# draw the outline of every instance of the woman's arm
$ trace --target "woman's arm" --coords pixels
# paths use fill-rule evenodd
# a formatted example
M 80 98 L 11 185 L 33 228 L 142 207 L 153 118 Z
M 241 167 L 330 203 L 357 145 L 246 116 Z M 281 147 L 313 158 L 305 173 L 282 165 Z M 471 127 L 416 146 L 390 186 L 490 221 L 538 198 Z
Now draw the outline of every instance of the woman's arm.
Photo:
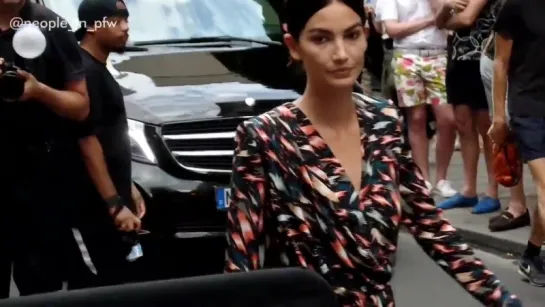
M 429 27 L 435 25 L 435 19 L 433 15 L 428 16 L 430 17 L 404 22 L 400 22 L 396 20 L 384 20 L 384 24 L 386 32 L 390 37 L 396 39 L 400 39 L 409 36 Z
M 524 31 L 524 23 L 521 19 L 520 5 L 520 1 L 516 0 L 506 0 L 496 17 L 493 36 L 495 37 L 494 62 L 492 87 L 493 95 L 493 120 L 490 128 L 488 134 L 494 143 L 499 145 L 503 144 L 508 135 L 508 130 L 506 108 L 506 98 L 508 86 L 508 75 L 514 42 L 514 38 Z
M 466 7 L 462 10 L 454 14 L 450 14 L 451 9 L 452 11 L 452 6 L 445 4 L 442 9 L 438 13 L 436 19 L 437 27 L 441 29 L 445 28 L 450 30 L 454 30 L 462 28 L 466 28 L 472 26 L 479 15 L 489 0 L 470 0 Z
M 494 111 L 493 118 L 493 122 L 505 124 L 506 120 L 506 111 L 505 104 L 506 106 L 507 83 L 507 75 L 509 67 L 509 63 L 511 56 L 512 45 L 513 41 L 499 34 L 495 36 L 495 51 L 494 64 L 493 87 L 493 105 Z
M 397 1 L 391 0 L 378 0 L 377 2 L 376 9 L 377 21 L 383 23 L 385 32 L 387 34 L 394 39 L 400 39 L 418 32 L 434 24 L 435 20 L 431 15 L 427 18 L 423 18 L 407 22 L 399 22 L 399 16 L 397 6 Z
M 522 30 L 520 29 L 521 19 L 520 1 L 516 0 L 506 0 L 497 15 L 496 22 L 494 26 L 495 39 L 493 91 L 494 107 L 494 120 L 499 119 L 505 120 L 506 115 L 505 106 L 505 100 L 507 92 L 508 76 L 507 78 L 512 51 L 513 40 Z
M 469 293 L 486 306 L 519 306 L 520 302 L 505 289 L 494 274 L 487 269 L 479 259 L 474 256 L 474 252 L 461 238 L 454 227 L 442 217 L 440 210 L 436 208 L 431 193 L 427 188 L 421 172 L 413 160 L 409 149 L 403 138 L 401 124 L 397 122 L 395 134 L 400 141 L 399 146 L 394 152 L 398 153 L 397 158 L 399 165 L 399 190 L 405 203 L 403 207 L 403 222 L 425 252 L 444 270 L 452 277 Z
M 250 271 L 263 268 L 265 246 L 266 242 L 264 224 L 265 207 L 267 203 L 267 181 L 263 165 L 262 152 L 257 131 L 250 120 L 237 127 L 235 140 L 236 146 L 234 154 L 231 199 L 228 210 L 227 239 L 226 272 Z

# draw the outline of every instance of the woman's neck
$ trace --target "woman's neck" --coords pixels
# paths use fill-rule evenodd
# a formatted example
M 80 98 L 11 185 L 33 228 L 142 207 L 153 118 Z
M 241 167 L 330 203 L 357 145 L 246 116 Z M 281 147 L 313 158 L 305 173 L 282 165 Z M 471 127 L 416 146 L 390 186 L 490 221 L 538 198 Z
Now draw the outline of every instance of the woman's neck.
M 351 123 L 355 115 L 356 106 L 353 100 L 351 89 L 345 91 L 341 91 L 337 89 L 332 90 L 331 88 L 315 87 L 308 83 L 299 105 L 299 106 L 304 112 L 313 122 L 315 124 L 321 124 L 333 128 L 340 128 L 345 127 Z

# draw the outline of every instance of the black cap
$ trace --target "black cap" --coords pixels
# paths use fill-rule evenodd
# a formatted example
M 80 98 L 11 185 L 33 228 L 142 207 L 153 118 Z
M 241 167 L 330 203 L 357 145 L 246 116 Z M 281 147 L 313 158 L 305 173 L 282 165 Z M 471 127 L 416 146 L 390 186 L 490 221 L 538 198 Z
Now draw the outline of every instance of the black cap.
M 78 42 L 82 40 L 87 31 L 87 26 L 93 25 L 97 22 L 101 22 L 105 19 L 113 16 L 128 17 L 129 15 L 123 0 L 83 0 L 80 4 L 78 10 L 78 16 L 81 26 L 75 33 Z M 122 8 L 117 4 L 122 3 Z

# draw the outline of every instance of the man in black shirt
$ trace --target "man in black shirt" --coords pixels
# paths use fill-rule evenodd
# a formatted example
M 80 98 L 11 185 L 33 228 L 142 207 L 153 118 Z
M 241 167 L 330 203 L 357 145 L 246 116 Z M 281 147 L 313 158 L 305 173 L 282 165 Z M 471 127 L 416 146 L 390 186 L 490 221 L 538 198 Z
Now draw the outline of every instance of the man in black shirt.
M 504 97 L 508 97 L 508 109 L 511 128 L 518 142 L 520 151 L 523 161 L 529 165 L 537 189 L 538 205 L 533 220 L 533 228 L 527 247 L 519 264 L 519 273 L 532 284 L 538 286 L 545 286 L 545 266 L 540 256 L 541 247 L 545 237 L 545 85 L 545 58 L 543 54 L 545 47 L 545 3 L 541 0 L 507 0 L 498 15 L 494 30 L 496 34 L 496 43 L 494 63 L 493 93 L 494 107 L 493 123 L 489 131 L 490 138 L 497 144 L 501 144 L 505 141 L 508 131 Z
M 89 275 L 89 286 L 101 286 L 121 283 L 127 281 L 127 257 L 133 245 L 122 242 L 128 232 L 134 234 L 140 227 L 140 219 L 144 213 L 144 201 L 131 180 L 131 153 L 127 121 L 123 97 L 120 87 L 106 67 L 106 62 L 110 52 L 123 52 L 128 38 L 128 10 L 122 0 L 84 0 L 80 5 L 78 12 L 80 21 L 88 26 L 75 32 L 77 39 L 81 41 L 82 54 L 87 80 L 90 103 L 90 116 L 81 129 L 80 145 L 84 162 L 90 179 L 85 193 L 87 200 L 86 218 L 82 219 L 79 228 L 89 252 L 91 260 L 96 269 L 97 276 Z
M 21 295 L 26 295 L 61 290 L 65 272 L 68 248 L 73 241 L 70 225 L 72 209 L 77 206 L 71 183 L 71 169 L 79 155 L 76 137 L 69 132 L 75 121 L 83 121 L 89 113 L 89 105 L 84 74 L 78 45 L 66 22 L 56 14 L 43 6 L 23 0 L 0 0 L 0 62 L 6 63 L 10 62 L 23 69 L 19 74 L 25 81 L 25 90 L 19 101 L 11 102 L 1 98 L 5 89 L 0 90 L 0 135 L 3 145 L 0 153 L 2 184 L 2 213 L 0 217 L 0 298 L 8 298 L 12 266 L 14 279 Z M 35 59 L 24 59 L 17 55 L 12 46 L 12 40 L 16 30 L 10 27 L 13 18 L 20 18 L 26 22 L 47 21 L 57 26 L 40 29 L 46 38 L 47 47 L 44 53 Z

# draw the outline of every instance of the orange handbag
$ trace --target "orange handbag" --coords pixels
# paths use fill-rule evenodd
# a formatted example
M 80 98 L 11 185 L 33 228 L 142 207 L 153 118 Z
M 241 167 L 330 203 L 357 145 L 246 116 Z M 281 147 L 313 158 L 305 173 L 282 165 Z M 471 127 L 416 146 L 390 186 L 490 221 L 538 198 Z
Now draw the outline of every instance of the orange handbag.
M 494 145 L 493 152 L 493 169 L 497 183 L 505 187 L 511 187 L 515 186 L 521 181 L 523 165 L 516 142 L 512 134 L 509 133 L 508 137 L 501 146 Z

